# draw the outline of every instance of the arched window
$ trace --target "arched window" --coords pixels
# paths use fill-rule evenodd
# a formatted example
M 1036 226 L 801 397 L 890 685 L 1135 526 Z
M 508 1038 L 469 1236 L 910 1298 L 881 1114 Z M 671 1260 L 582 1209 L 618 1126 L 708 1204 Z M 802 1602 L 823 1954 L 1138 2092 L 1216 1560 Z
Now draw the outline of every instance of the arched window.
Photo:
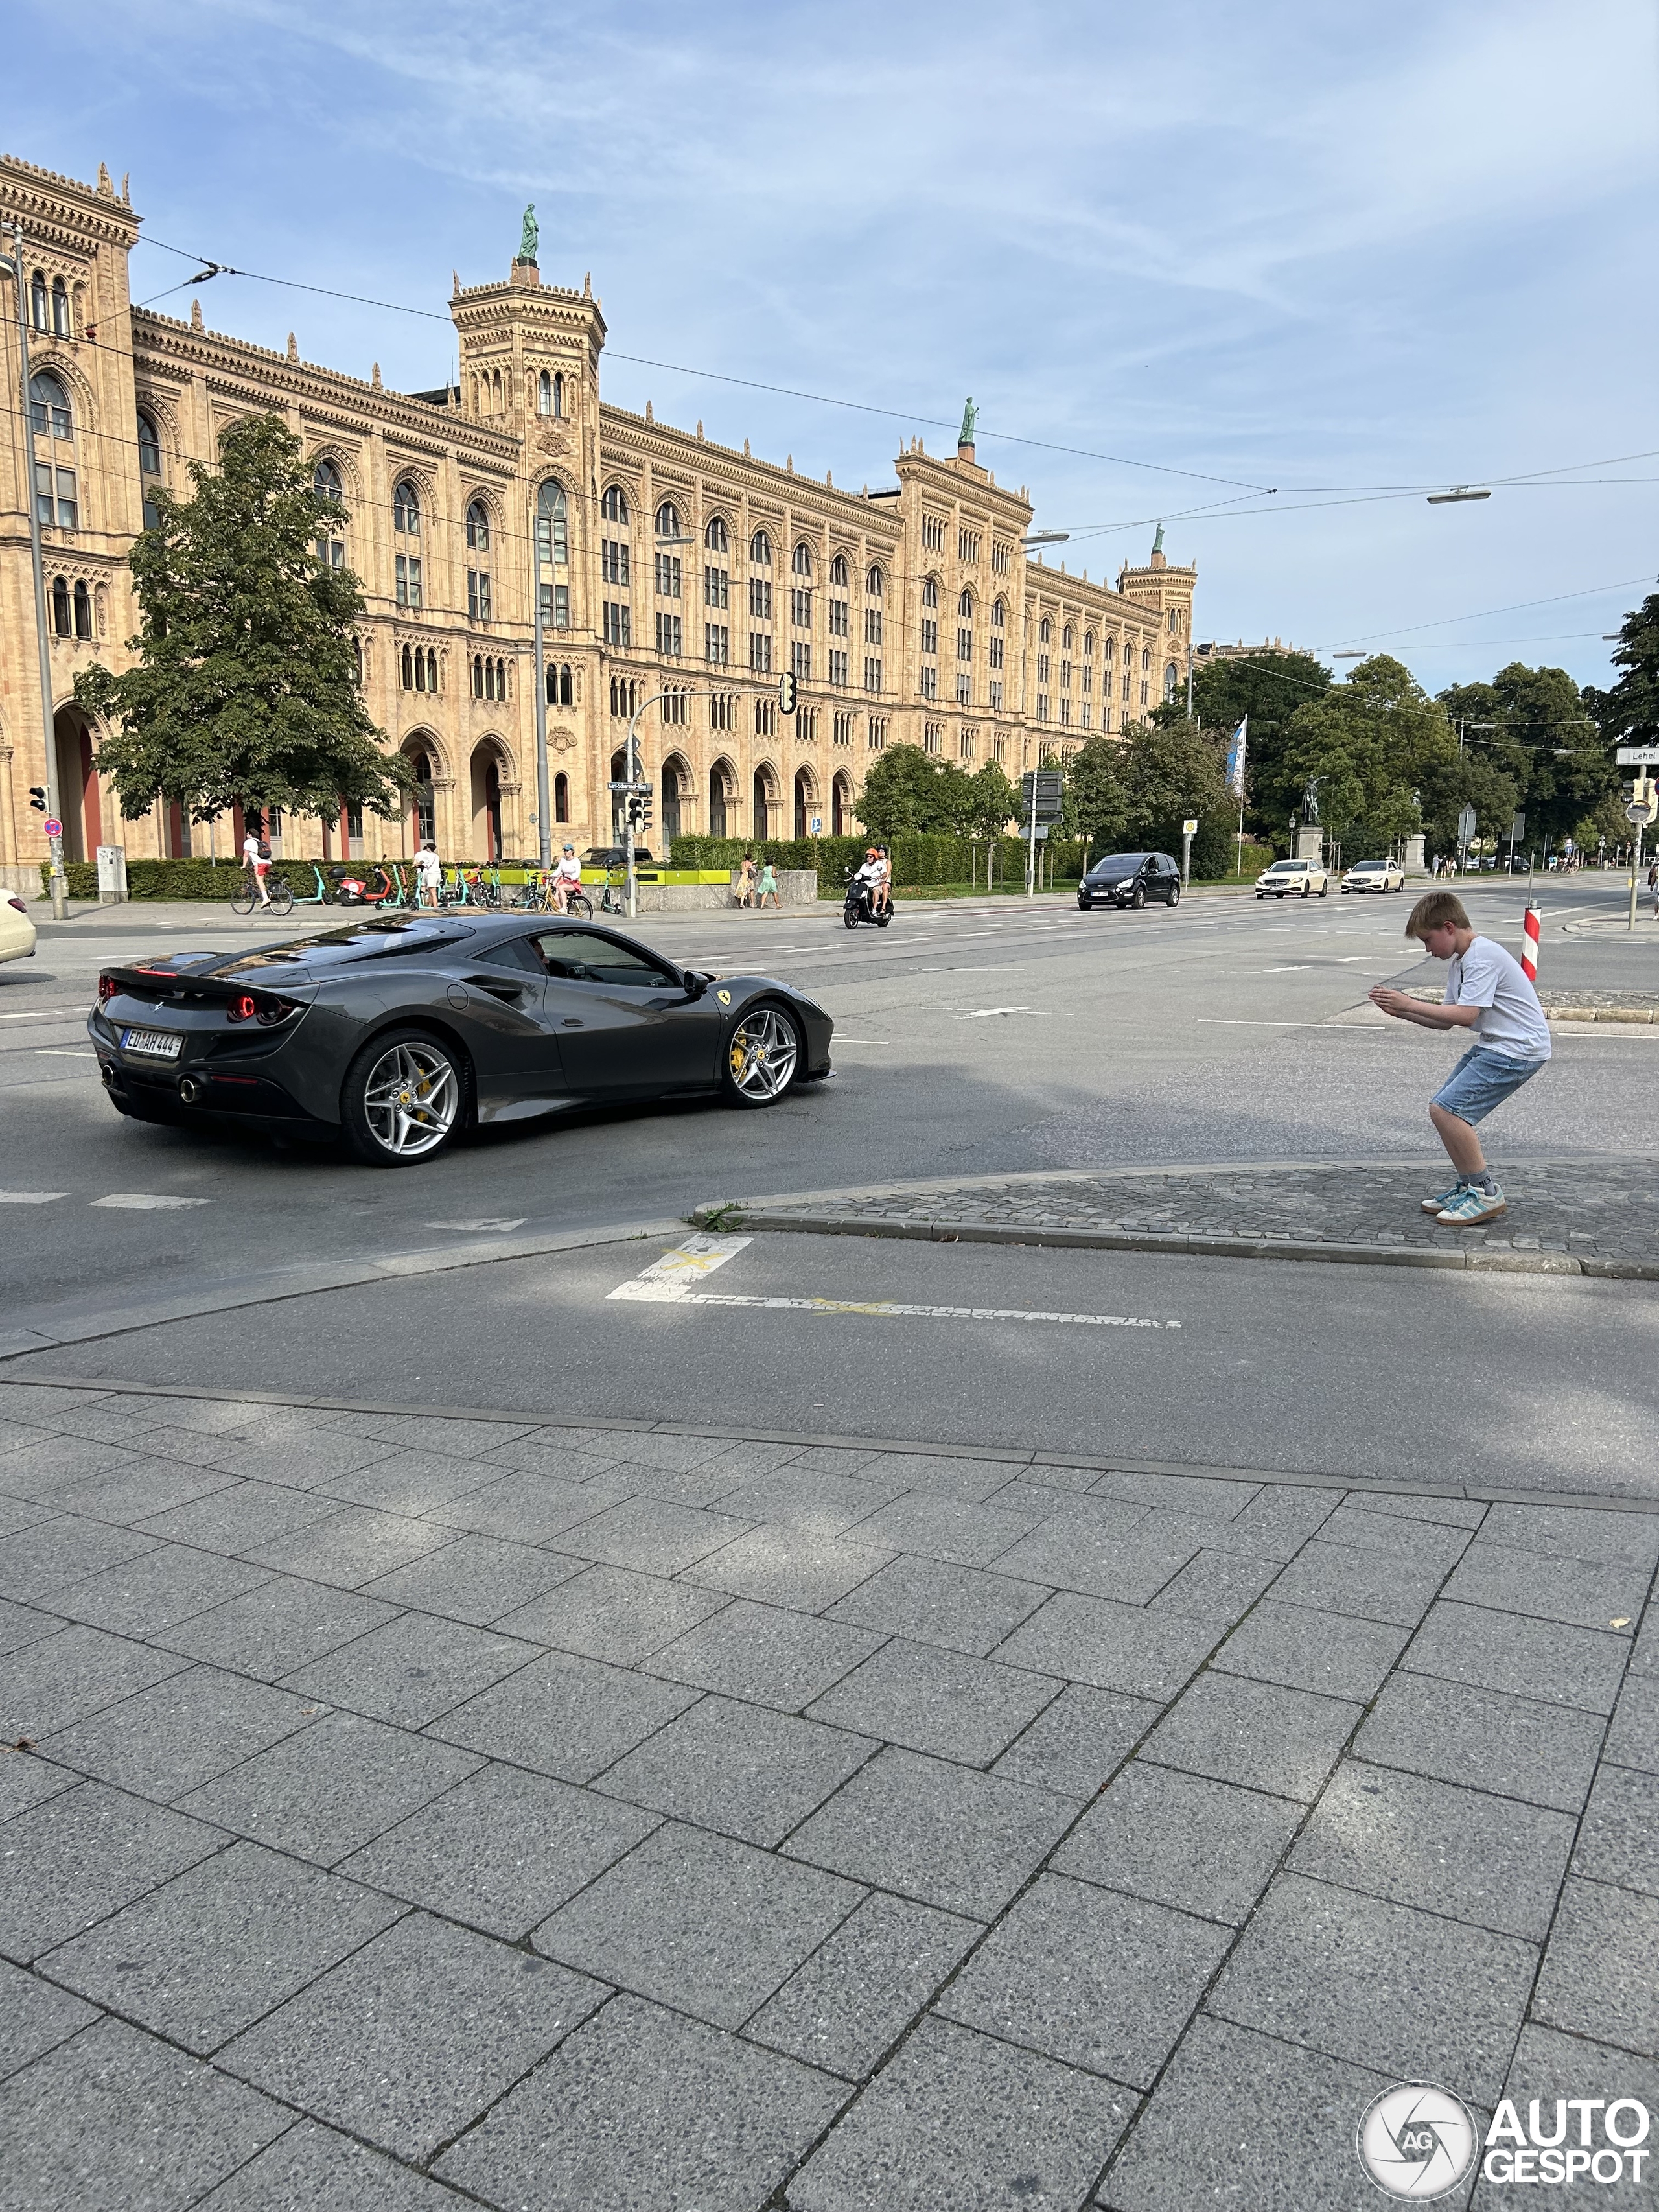
M 866 592 L 871 598 L 880 599 L 884 592 L 884 573 L 878 566 L 872 566 L 868 571 L 866 580 Z
M 500 412 L 503 410 L 503 387 L 501 370 L 497 368 L 492 372 L 490 380 L 492 400 L 492 411 Z
M 803 580 L 810 580 L 813 573 L 812 554 L 809 545 L 803 541 L 794 547 L 791 562 L 792 574 Z
M 553 412 L 553 386 L 551 374 L 544 368 L 539 374 L 538 383 L 538 412 L 544 416 L 550 416 Z
M 1047 646 L 1051 641 L 1052 635 L 1052 626 L 1049 619 L 1045 616 L 1039 623 L 1039 642 Z
M 409 481 L 398 483 L 394 494 L 394 532 L 410 537 L 418 537 L 421 526 L 420 502 L 416 488 Z
M 36 269 L 31 281 L 31 319 L 34 328 L 40 332 L 49 332 L 48 288 L 44 271 Z
M 345 550 L 343 543 L 336 534 L 337 525 L 325 520 L 320 525 L 314 548 L 320 563 L 327 568 L 340 569 L 344 567 Z M 319 461 L 313 471 L 313 491 L 315 495 L 334 506 L 343 503 L 343 483 L 339 470 L 334 462 L 325 458 Z
M 1000 629 L 1006 626 L 1006 604 L 1000 597 L 994 604 L 991 617 L 992 627 Z
M 844 589 L 849 587 L 850 577 L 849 566 L 845 555 L 837 554 L 830 563 L 829 580 L 831 586 Z
M 1108 635 L 1103 641 L 1102 656 L 1104 662 L 1109 665 L 1114 662 L 1115 655 L 1115 643 L 1113 637 Z
M 52 281 L 52 325 L 54 334 L 60 337 L 72 336 L 70 300 L 64 278 L 60 275 Z
M 402 688 L 405 690 L 414 689 L 413 657 L 411 647 L 406 644 L 401 648 L 400 668 Z
M 90 640 L 94 635 L 92 600 L 88 585 L 84 580 L 77 580 L 74 587 L 74 630 L 77 639 Z
M 1173 661 L 1166 665 L 1164 672 L 1164 694 L 1166 701 L 1173 701 L 1176 696 L 1179 679 L 1176 665 Z
M 960 594 L 958 603 L 958 617 L 963 620 L 971 620 L 974 614 L 974 599 L 972 591 L 965 588 Z
M 331 459 L 325 459 L 319 461 L 313 471 L 313 490 L 316 496 L 335 504 L 343 503 L 343 483 L 337 465 Z M 143 444 L 143 423 L 145 418 L 141 416 L 140 445 L 141 448 L 141 466 Z M 159 467 L 159 458 L 155 465 Z
M 769 538 L 764 530 L 758 530 L 752 535 L 750 549 L 750 562 L 752 568 L 769 570 L 772 563 L 772 550 Z
M 1074 639 L 1073 626 L 1068 623 L 1064 628 L 1062 636 L 1062 649 L 1068 653 L 1073 650 Z
M 570 664 L 549 665 L 545 670 L 546 701 L 549 705 L 571 706 L 574 702 L 573 674 Z
M 568 775 L 560 771 L 554 777 L 554 808 L 556 823 L 568 823 L 570 820 L 569 800 L 569 782 Z
M 921 603 L 924 607 L 933 609 L 939 605 L 939 592 L 937 580 L 931 575 L 923 580 L 921 596 Z
M 40 371 L 30 376 L 30 409 L 32 427 L 38 434 L 49 434 L 55 439 L 68 440 L 72 436 L 72 412 L 67 392 L 58 378 L 48 371 Z
M 142 410 L 137 415 L 137 445 L 143 502 L 143 523 L 146 529 L 155 527 L 159 520 L 159 512 L 151 497 L 149 479 L 160 479 L 162 468 L 161 445 L 154 420 Z
M 427 654 L 428 673 L 428 690 L 435 693 L 439 689 L 439 663 L 435 648 L 428 648 Z
M 467 507 L 465 520 L 466 544 L 470 550 L 486 551 L 489 550 L 489 523 L 487 506 L 481 501 L 473 501 Z
M 716 516 L 710 519 L 705 528 L 704 541 L 708 550 L 722 556 L 729 555 L 730 538 L 727 525 L 722 518 Z
M 554 377 L 553 410 L 555 417 L 562 417 L 565 413 L 565 380 L 562 373 L 556 373 Z
M 1143 674 L 1146 673 L 1151 668 L 1152 658 L 1149 648 L 1143 648 L 1141 654 L 1141 670 Z
M 1085 633 L 1084 646 L 1084 654 L 1086 659 L 1093 659 L 1096 648 L 1096 635 L 1091 629 Z
M 568 563 L 568 506 L 565 490 L 556 480 L 549 479 L 538 489 L 536 528 L 538 566 L 562 567 Z M 544 578 L 538 580 L 543 629 L 568 629 L 568 586 Z
M 58 636 L 68 637 L 73 635 L 70 595 L 67 579 L 60 576 L 53 580 L 52 590 L 54 631 Z
M 664 501 L 658 508 L 655 520 L 656 536 L 659 538 L 677 539 L 681 536 L 680 520 L 677 507 L 671 501 Z
M 405 480 L 396 486 L 393 506 L 394 532 L 402 538 L 410 550 L 395 554 L 396 598 L 398 605 L 418 609 L 422 604 L 422 561 L 413 548 L 420 534 L 421 517 L 418 495 L 415 485 Z
M 613 483 L 606 488 L 601 501 L 601 512 L 604 520 L 626 525 L 629 519 L 629 510 L 624 491 L 619 484 Z

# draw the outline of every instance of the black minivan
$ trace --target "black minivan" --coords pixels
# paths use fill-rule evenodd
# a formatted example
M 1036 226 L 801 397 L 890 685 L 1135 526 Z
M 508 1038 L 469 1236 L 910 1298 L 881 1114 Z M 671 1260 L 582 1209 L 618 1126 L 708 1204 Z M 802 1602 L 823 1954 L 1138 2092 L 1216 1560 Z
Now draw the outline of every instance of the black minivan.
M 1182 887 L 1179 866 L 1170 855 L 1160 853 L 1124 853 L 1104 857 L 1094 864 L 1079 883 L 1078 895 L 1079 908 L 1085 911 L 1109 903 L 1121 909 L 1127 907 L 1140 908 L 1150 900 L 1158 899 L 1172 908 L 1179 902 Z

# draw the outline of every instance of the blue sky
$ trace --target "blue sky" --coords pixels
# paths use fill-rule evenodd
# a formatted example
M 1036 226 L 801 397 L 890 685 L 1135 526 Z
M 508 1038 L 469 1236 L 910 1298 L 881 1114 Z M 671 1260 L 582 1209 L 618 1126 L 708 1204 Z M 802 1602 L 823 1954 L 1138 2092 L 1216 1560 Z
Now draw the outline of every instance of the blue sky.
M 590 270 L 611 330 L 605 394 L 854 486 L 879 481 L 913 430 L 945 447 L 968 392 L 981 407 L 980 459 L 1033 492 L 1040 526 L 1073 530 L 1067 564 L 1110 577 L 1165 519 L 1170 554 L 1199 562 L 1198 635 L 1395 650 L 1431 690 L 1519 659 L 1607 681 L 1606 632 L 1655 576 L 1656 459 L 1604 464 L 1655 446 L 1659 118 L 1652 0 L 1423 0 L 1045 6 L 636 4 L 626 9 L 346 0 L 13 2 L 5 149 L 87 179 L 105 159 L 157 240 L 240 267 L 443 313 L 452 266 L 470 283 L 506 272 L 526 199 L 537 204 L 544 281 L 579 284 Z M 203 292 L 210 324 L 321 361 L 408 389 L 441 383 L 453 356 L 446 324 L 224 277 Z M 1443 508 L 1391 489 L 1545 471 L 1577 479 Z M 900 421 L 624 362 L 622 353 L 892 409 Z M 190 264 L 149 244 L 134 257 L 135 297 L 162 293 Z

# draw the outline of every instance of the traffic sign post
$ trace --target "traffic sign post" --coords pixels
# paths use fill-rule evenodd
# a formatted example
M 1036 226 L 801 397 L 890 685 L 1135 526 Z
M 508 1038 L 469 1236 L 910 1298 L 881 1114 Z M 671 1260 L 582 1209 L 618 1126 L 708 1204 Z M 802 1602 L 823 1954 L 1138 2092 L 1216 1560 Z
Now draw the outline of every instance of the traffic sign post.
M 1468 848 L 1474 839 L 1477 827 L 1477 817 L 1475 811 L 1472 805 L 1466 805 L 1460 812 L 1457 823 L 1457 833 L 1460 862 L 1460 866 L 1466 865 Z
M 1036 895 L 1036 851 L 1039 823 L 1048 824 L 1058 820 L 1063 812 L 1064 778 L 1062 771 L 1052 769 L 1026 770 L 1022 778 L 1022 798 L 1028 829 L 1028 861 L 1026 875 L 1026 892 L 1029 898 Z
M 1187 818 L 1182 821 L 1183 848 L 1182 878 L 1183 889 L 1188 887 L 1190 880 L 1190 857 L 1192 843 L 1199 826 L 1197 818 Z
M 1654 782 L 1639 766 L 1632 790 L 1632 796 L 1625 809 L 1627 819 L 1635 826 L 1636 835 L 1629 889 L 1627 930 L 1635 931 L 1644 828 L 1655 819 L 1656 797 Z M 1629 757 L 1638 755 L 1651 755 L 1659 761 L 1659 747 L 1634 747 L 1620 749 L 1618 757 L 1620 764 L 1635 764 Z

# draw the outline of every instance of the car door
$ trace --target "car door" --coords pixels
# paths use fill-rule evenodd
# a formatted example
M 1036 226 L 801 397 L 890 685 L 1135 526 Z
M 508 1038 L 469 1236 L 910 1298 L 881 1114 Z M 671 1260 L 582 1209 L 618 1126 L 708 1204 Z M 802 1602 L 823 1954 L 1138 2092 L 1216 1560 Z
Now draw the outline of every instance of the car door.
M 726 1015 L 713 992 L 690 998 L 679 975 L 639 945 L 603 932 L 573 925 L 544 928 L 532 939 L 545 969 L 545 1005 L 550 1025 L 556 1035 L 570 1089 L 595 1097 L 709 1088 L 716 1082 Z
M 491 1108 L 514 1099 L 558 1097 L 568 1089 L 555 1018 L 549 1018 L 546 973 L 532 934 L 527 933 L 480 949 L 476 957 L 459 970 L 449 987 L 451 1006 L 464 1017 L 475 1066 L 483 1118 L 492 1119 Z M 465 994 L 459 1006 L 453 994 Z

